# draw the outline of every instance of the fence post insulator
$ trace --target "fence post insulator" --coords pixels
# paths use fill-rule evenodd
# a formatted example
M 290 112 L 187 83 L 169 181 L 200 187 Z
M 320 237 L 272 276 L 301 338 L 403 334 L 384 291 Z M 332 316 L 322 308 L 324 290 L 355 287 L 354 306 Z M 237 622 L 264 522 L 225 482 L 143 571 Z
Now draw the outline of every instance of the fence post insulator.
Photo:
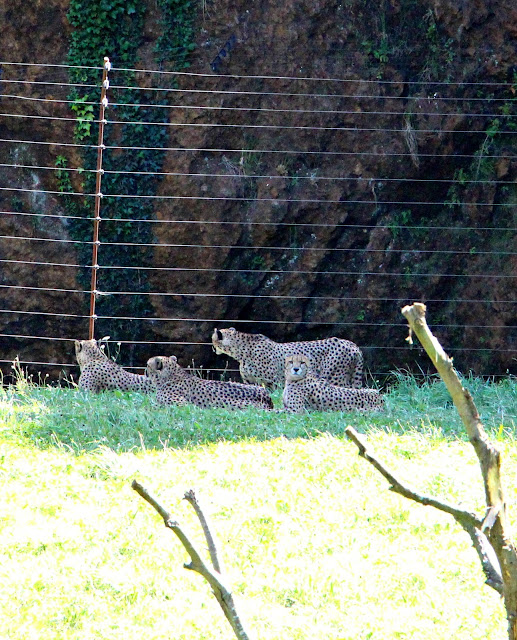
M 90 317 L 89 330 L 89 338 L 93 339 L 95 328 L 95 301 L 98 293 L 97 288 L 97 273 L 98 269 L 97 260 L 98 248 L 100 245 L 99 237 L 100 213 L 100 204 L 103 197 L 101 190 L 101 184 L 103 172 L 102 166 L 103 152 L 105 148 L 103 137 L 104 135 L 104 127 L 107 123 L 105 116 L 105 110 L 108 105 L 108 99 L 106 93 L 109 85 L 108 73 L 112 67 L 108 57 L 104 57 L 104 65 L 99 110 L 99 126 L 97 150 L 97 173 L 96 178 L 95 201 L 93 224 L 92 272 L 91 277 Z

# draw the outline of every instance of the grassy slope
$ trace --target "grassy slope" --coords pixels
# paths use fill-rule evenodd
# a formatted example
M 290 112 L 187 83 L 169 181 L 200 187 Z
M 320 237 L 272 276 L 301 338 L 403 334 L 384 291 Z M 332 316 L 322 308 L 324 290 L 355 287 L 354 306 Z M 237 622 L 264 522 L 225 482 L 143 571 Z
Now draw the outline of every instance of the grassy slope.
M 372 416 L 333 414 L 291 416 L 253 411 L 235 412 L 156 408 L 148 398 L 123 393 L 93 397 L 74 390 L 21 387 L 0 394 L 0 476 L 3 480 L 0 507 L 0 637 L 24 639 L 221 639 L 233 636 L 202 577 L 182 569 L 186 554 L 155 513 L 128 487 L 132 478 L 139 478 L 186 527 L 203 548 L 199 528 L 188 505 L 180 499 L 186 489 L 194 487 L 212 518 L 234 586 L 254 637 L 264 640 L 341 639 L 504 639 L 504 612 L 497 594 L 485 586 L 475 553 L 467 537 L 448 517 L 390 494 L 385 483 L 341 435 L 346 423 L 364 431 L 387 463 L 416 488 L 480 510 L 484 500 L 477 463 L 441 383 L 419 387 L 403 377 L 389 394 L 387 412 Z M 514 380 L 491 386 L 472 379 L 468 383 L 487 427 L 503 449 L 506 492 L 512 512 L 517 501 L 517 469 L 514 437 L 517 393 Z

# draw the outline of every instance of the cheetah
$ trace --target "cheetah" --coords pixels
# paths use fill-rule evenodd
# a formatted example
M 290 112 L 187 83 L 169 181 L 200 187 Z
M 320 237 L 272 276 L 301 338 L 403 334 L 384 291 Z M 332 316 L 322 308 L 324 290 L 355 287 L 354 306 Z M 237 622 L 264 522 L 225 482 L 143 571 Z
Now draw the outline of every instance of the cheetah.
M 157 390 L 157 402 L 161 405 L 190 403 L 202 408 L 221 407 L 231 409 L 242 409 L 251 406 L 268 410 L 273 409 L 273 403 L 268 393 L 263 387 L 232 382 L 226 382 L 203 379 L 188 372 L 178 364 L 175 356 L 157 356 L 148 360 L 146 374 L 155 382 Z
M 307 356 L 298 354 L 285 357 L 285 385 L 282 399 L 285 410 L 290 412 L 301 413 L 305 410 L 328 411 L 375 410 L 382 410 L 384 406 L 384 399 L 377 390 L 364 388 L 360 389 L 338 386 L 330 383 L 311 372 L 311 361 Z
M 310 357 L 316 374 L 334 384 L 357 388 L 362 387 L 363 358 L 362 353 L 358 346 L 353 342 L 335 337 L 320 340 L 284 343 L 278 343 L 261 334 L 250 334 L 238 331 L 234 327 L 226 329 L 214 329 L 212 336 L 213 348 L 217 354 L 224 353 L 240 362 L 240 371 L 243 381 L 253 384 L 263 384 L 271 388 L 283 386 L 285 357 L 293 353 L 299 353 Z
M 135 374 L 127 371 L 106 356 L 99 346 L 99 342 L 93 339 L 87 340 L 75 341 L 76 358 L 81 370 L 78 384 L 80 389 L 96 392 L 108 390 L 138 391 L 144 393 L 151 393 L 155 391 L 154 382 L 144 375 Z

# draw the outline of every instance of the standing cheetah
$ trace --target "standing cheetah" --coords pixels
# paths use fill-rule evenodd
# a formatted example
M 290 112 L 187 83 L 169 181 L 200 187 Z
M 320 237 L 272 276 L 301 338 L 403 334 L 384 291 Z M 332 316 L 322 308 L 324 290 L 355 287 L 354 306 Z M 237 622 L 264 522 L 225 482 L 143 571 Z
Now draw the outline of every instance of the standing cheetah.
M 79 381 L 79 388 L 95 392 L 110 390 L 137 391 L 145 393 L 151 393 L 155 391 L 155 386 L 152 380 L 145 376 L 131 373 L 127 371 L 106 356 L 95 339 L 75 341 L 75 347 L 76 357 L 81 370 Z
M 273 409 L 273 402 L 264 387 L 237 383 L 202 379 L 188 372 L 179 365 L 175 356 L 158 356 L 150 359 L 147 364 L 147 375 L 156 382 L 158 404 L 181 404 L 190 403 L 202 408 L 221 407 L 232 409 L 242 409 L 252 406 L 268 410 Z
M 305 410 L 326 411 L 381 410 L 384 406 L 384 399 L 376 389 L 357 389 L 338 386 L 332 384 L 311 372 L 311 361 L 307 356 L 298 354 L 285 357 L 285 385 L 282 399 L 286 411 L 301 413 Z
M 240 332 L 233 328 L 219 330 L 215 328 L 212 337 L 212 342 L 215 352 L 219 354 L 224 353 L 239 361 L 242 380 L 252 384 L 264 384 L 271 387 L 283 386 L 285 357 L 290 354 L 297 353 L 310 357 L 315 371 L 318 375 L 332 383 L 355 388 L 362 387 L 363 357 L 358 346 L 353 342 L 335 337 L 320 340 L 284 343 L 278 343 L 261 334 L 251 334 Z

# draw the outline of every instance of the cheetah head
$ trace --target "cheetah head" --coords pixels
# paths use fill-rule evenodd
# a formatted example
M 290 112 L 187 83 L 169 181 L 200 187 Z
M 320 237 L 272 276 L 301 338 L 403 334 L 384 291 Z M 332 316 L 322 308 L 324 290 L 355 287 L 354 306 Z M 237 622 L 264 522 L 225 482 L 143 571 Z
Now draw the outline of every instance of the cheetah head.
M 235 328 L 232 327 L 227 329 L 219 329 L 215 328 L 212 337 L 212 342 L 213 348 L 216 354 L 220 354 L 225 353 L 229 355 L 232 355 L 233 348 L 238 338 L 237 336 L 238 332 Z
M 285 377 L 287 382 L 295 382 L 304 379 L 310 368 L 310 359 L 304 355 L 293 355 L 285 357 Z
M 251 334 L 239 331 L 232 327 L 225 329 L 219 329 L 215 328 L 212 337 L 212 343 L 214 351 L 218 354 L 224 353 L 238 360 L 245 355 L 249 347 L 253 348 L 269 339 L 262 334 Z
M 75 352 L 77 361 L 80 367 L 82 367 L 91 362 L 96 361 L 104 361 L 108 358 L 102 350 L 100 344 L 102 341 L 93 340 L 77 340 L 74 342 L 75 346 Z
M 146 375 L 152 379 L 156 380 L 157 378 L 164 379 L 170 378 L 174 376 L 174 372 L 177 372 L 180 368 L 177 362 L 176 356 L 157 356 L 150 358 L 147 362 Z

